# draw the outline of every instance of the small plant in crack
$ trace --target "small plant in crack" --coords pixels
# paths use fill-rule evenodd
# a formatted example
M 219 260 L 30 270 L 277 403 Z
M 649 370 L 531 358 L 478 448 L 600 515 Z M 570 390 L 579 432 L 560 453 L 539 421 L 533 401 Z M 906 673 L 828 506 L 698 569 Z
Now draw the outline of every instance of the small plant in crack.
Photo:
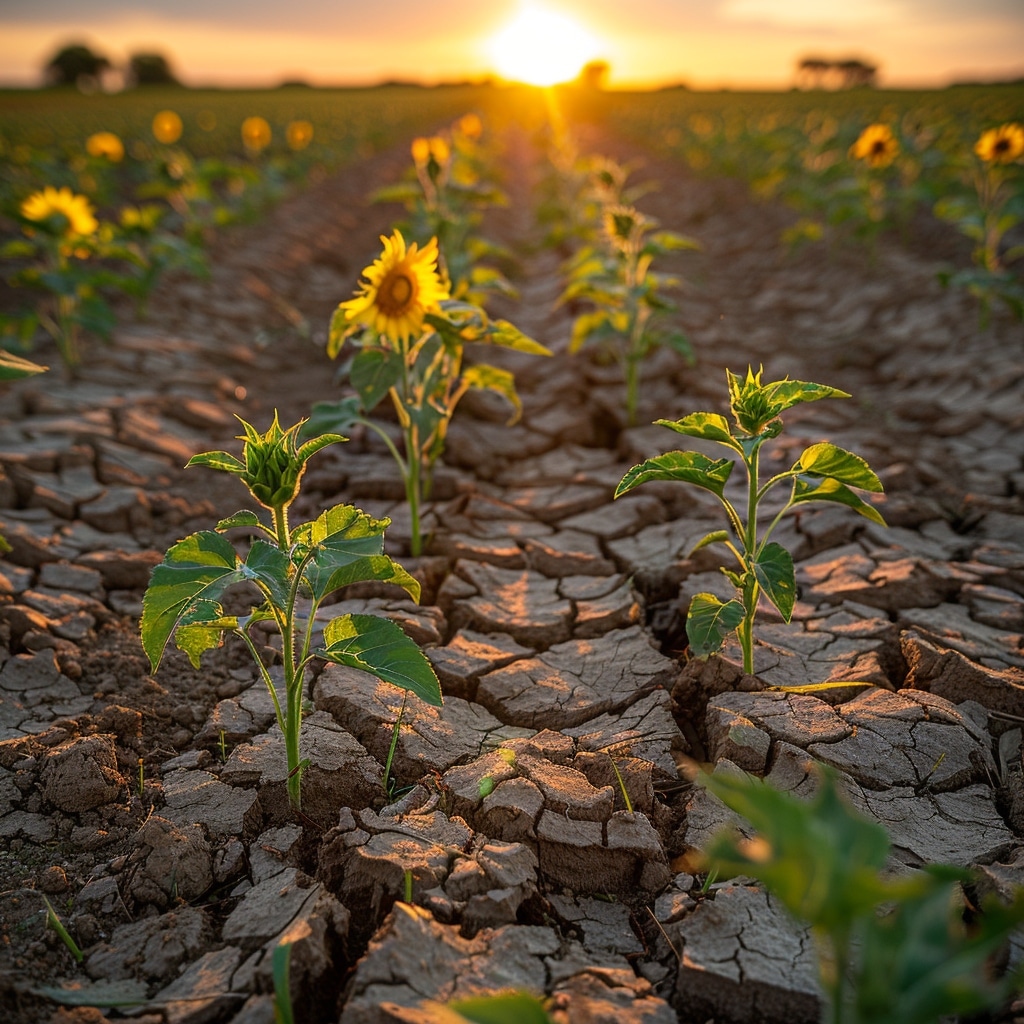
M 670 451 L 630 468 L 617 487 L 616 498 L 647 481 L 680 481 L 712 492 L 724 508 L 729 528 L 704 535 L 690 553 L 711 544 L 723 544 L 738 562 L 737 570 L 721 569 L 738 594 L 727 602 L 710 593 L 698 593 L 691 601 L 685 626 L 691 652 L 702 657 L 717 652 L 734 632 L 742 650 L 744 672 L 753 674 L 753 621 L 762 593 L 788 624 L 797 598 L 793 558 L 783 546 L 769 538 L 790 509 L 817 501 L 841 503 L 882 526 L 886 523 L 877 509 L 855 493 L 855 489 L 881 494 L 883 485 L 861 457 L 825 441 L 808 446 L 790 468 L 760 483 L 760 455 L 763 445 L 783 432 L 781 413 L 798 404 L 829 398 L 848 398 L 849 394 L 826 385 L 787 379 L 762 384 L 763 368 L 754 373 L 749 366 L 745 378 L 726 370 L 733 424 L 722 414 L 698 411 L 675 421 L 660 419 L 655 422 L 680 434 L 719 444 L 729 451 L 729 457 L 715 459 L 695 451 Z M 780 485 L 791 488 L 787 500 L 764 530 L 759 530 L 759 511 L 768 493 Z M 744 500 L 735 504 L 724 492 L 738 460 L 747 476 Z
M 352 583 L 375 580 L 397 585 L 418 601 L 420 583 L 382 551 L 388 519 L 376 519 L 349 505 L 336 505 L 309 522 L 290 526 L 288 512 L 297 495 L 308 458 L 326 446 L 346 439 L 336 434 L 324 434 L 299 445 L 297 438 L 305 420 L 282 430 L 276 412 L 270 428 L 262 434 L 242 419 L 243 459 L 219 450 L 196 455 L 188 463 L 227 472 L 239 477 L 259 504 L 271 513 L 269 525 L 253 510 L 242 510 L 216 524 L 215 530 L 197 532 L 173 545 L 155 568 L 144 598 L 141 631 L 143 645 L 155 673 L 170 636 L 198 669 L 202 653 L 222 645 L 224 634 L 234 634 L 246 644 L 270 693 L 287 751 L 289 799 L 299 811 L 301 775 L 308 762 L 300 759 L 299 739 L 306 671 L 315 658 L 364 670 L 437 706 L 442 703 L 440 686 L 430 663 L 418 646 L 393 621 L 369 614 L 344 614 L 322 625 L 322 646 L 314 649 L 318 610 L 327 596 Z M 252 630 L 266 623 L 280 634 L 284 682 L 283 705 Z M 228 615 L 220 602 L 224 592 L 239 583 L 255 588 L 260 600 L 247 615 Z M 259 535 L 242 558 L 223 533 L 239 527 Z

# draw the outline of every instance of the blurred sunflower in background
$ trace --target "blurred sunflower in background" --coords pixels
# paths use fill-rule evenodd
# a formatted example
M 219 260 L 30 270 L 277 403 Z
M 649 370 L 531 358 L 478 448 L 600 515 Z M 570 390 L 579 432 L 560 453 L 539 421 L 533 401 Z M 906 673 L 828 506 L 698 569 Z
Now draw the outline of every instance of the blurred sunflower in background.
M 294 151 L 300 151 L 308 147 L 312 141 L 314 132 L 312 123 L 305 120 L 297 120 L 289 123 L 286 130 L 286 140 L 289 147 Z
M 853 158 L 865 162 L 872 168 L 884 168 L 892 164 L 899 152 L 899 143 L 888 126 L 881 124 L 872 124 L 863 130 L 849 151 L 849 155 Z
M 157 141 L 166 145 L 171 145 L 180 139 L 183 131 L 183 123 L 181 117 L 173 110 L 163 110 L 156 114 L 152 123 L 152 132 Z
M 258 152 L 266 148 L 271 143 L 272 133 L 269 123 L 262 116 L 251 116 L 244 120 L 241 127 L 241 132 L 243 143 L 247 149 L 253 152 Z
M 74 194 L 68 186 L 58 189 L 47 185 L 42 190 L 31 194 L 21 203 L 20 212 L 25 219 L 46 226 L 55 234 L 67 237 L 93 235 L 99 226 L 91 205 L 85 196 Z
M 86 150 L 89 155 L 96 158 L 104 158 L 113 163 L 119 163 L 124 157 L 124 146 L 121 140 L 114 132 L 102 131 L 93 134 L 86 140 Z
M 364 270 L 359 294 L 353 299 L 340 304 L 348 320 L 371 328 L 395 342 L 406 342 L 422 330 L 425 314 L 438 310 L 440 301 L 449 298 L 449 293 L 437 271 L 438 251 L 437 241 L 434 237 L 421 250 L 415 242 L 407 246 L 401 233 L 397 230 L 389 237 L 380 236 L 384 247 L 381 257 Z
M 983 132 L 975 144 L 974 151 L 978 157 L 987 163 L 1007 164 L 1019 159 L 1024 153 L 1024 127 L 1014 121 Z

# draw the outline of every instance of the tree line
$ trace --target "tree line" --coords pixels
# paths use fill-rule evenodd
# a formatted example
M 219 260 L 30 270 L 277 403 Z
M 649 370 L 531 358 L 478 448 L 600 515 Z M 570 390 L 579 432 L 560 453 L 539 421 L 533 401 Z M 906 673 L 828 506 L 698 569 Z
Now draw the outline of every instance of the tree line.
M 99 87 L 105 73 L 118 69 L 106 56 L 96 52 L 83 43 L 74 43 L 61 47 L 44 66 L 44 80 L 49 87 L 74 86 L 84 89 Z M 142 52 L 131 55 L 125 68 L 125 84 L 129 86 L 164 85 L 176 85 L 180 84 L 166 57 L 161 54 L 152 52 Z

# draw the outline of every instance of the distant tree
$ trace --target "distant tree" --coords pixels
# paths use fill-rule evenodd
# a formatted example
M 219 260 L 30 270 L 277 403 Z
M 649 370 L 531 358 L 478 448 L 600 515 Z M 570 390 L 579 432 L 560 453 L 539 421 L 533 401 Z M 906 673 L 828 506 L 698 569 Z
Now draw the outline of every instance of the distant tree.
M 849 59 L 837 62 L 836 66 L 841 76 L 843 88 L 866 87 L 874 86 L 877 72 L 877 68 L 858 59 Z
M 48 84 L 56 86 L 79 86 L 98 83 L 103 72 L 111 68 L 111 63 L 105 56 L 95 53 L 85 44 L 71 44 L 62 48 L 49 60 L 44 69 L 44 75 Z
M 136 86 L 159 85 L 175 85 L 180 84 L 172 70 L 168 61 L 161 53 L 138 53 L 131 56 L 129 63 L 129 83 Z
M 604 89 L 610 70 L 609 62 L 602 60 L 594 60 L 587 63 L 581 70 L 576 81 L 581 87 L 597 91 Z
M 832 62 L 819 57 L 806 57 L 801 60 L 798 66 L 798 79 L 804 83 L 806 88 L 815 89 L 823 88 L 825 78 L 832 66 Z

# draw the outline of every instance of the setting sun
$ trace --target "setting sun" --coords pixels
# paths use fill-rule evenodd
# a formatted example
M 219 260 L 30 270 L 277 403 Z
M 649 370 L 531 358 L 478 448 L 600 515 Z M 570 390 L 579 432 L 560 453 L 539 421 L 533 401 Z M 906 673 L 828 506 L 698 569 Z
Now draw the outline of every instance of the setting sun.
M 545 86 L 567 81 L 577 76 L 585 64 L 599 55 L 601 45 L 598 39 L 576 21 L 555 11 L 537 6 L 522 8 L 520 13 L 491 39 L 488 47 L 497 71 L 506 78 L 534 85 Z

